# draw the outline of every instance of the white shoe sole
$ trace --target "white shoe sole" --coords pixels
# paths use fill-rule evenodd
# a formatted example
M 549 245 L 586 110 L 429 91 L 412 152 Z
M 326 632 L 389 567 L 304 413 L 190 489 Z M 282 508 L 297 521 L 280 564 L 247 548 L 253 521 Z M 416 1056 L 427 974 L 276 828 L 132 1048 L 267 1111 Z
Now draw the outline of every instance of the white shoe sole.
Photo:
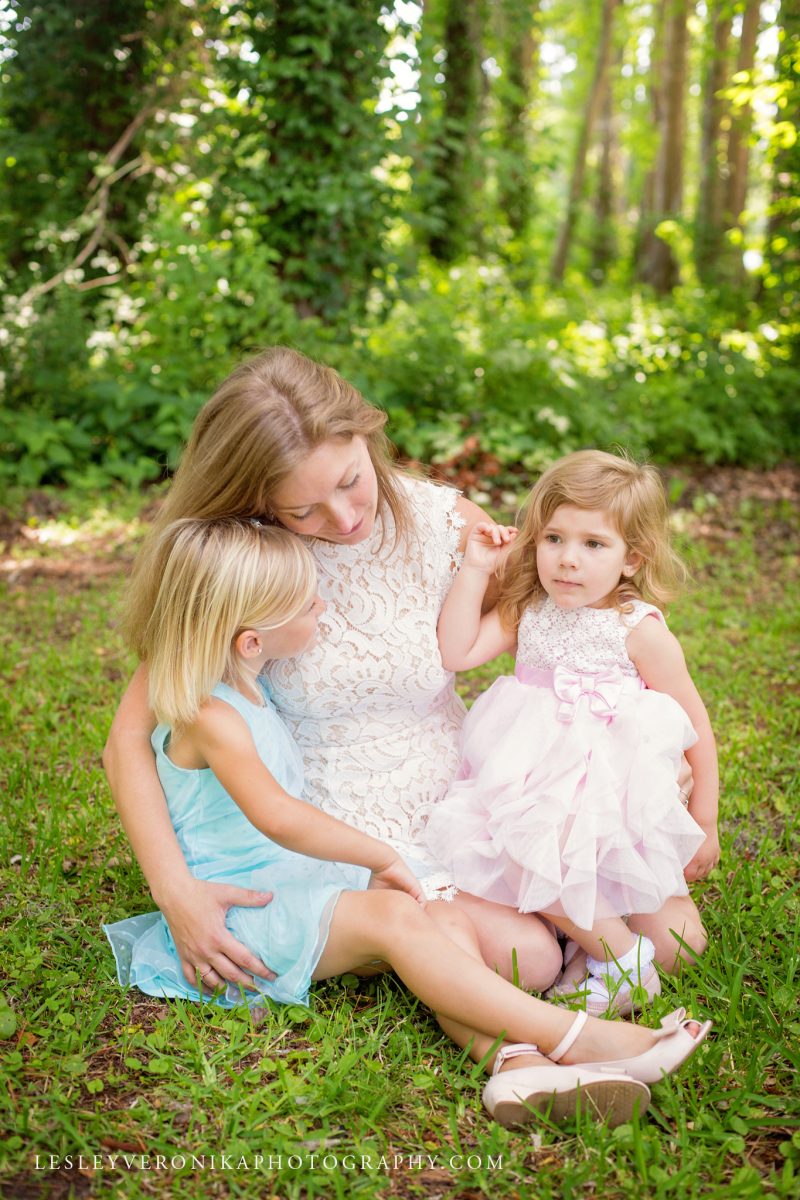
M 643 1113 L 649 1105 L 650 1093 L 646 1085 L 625 1075 L 601 1076 L 584 1068 L 579 1072 L 572 1067 L 554 1067 L 531 1068 L 505 1072 L 491 1078 L 484 1088 L 483 1101 L 492 1118 L 506 1128 L 520 1127 L 544 1117 L 554 1124 L 561 1124 L 581 1116 L 601 1121 L 613 1127 L 630 1121 L 636 1112 Z

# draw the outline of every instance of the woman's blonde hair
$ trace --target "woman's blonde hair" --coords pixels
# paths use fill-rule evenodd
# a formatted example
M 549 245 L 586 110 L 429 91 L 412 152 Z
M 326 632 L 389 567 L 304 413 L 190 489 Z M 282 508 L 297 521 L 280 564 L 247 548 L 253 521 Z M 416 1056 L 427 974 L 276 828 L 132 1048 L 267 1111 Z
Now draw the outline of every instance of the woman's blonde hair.
M 286 531 L 230 518 L 215 520 L 181 519 L 161 530 L 157 537 L 158 560 L 164 563 L 161 576 L 154 582 L 155 598 L 142 638 L 143 657 L 148 667 L 150 704 L 158 720 L 177 728 L 192 722 L 218 682 L 234 684 L 246 679 L 233 643 L 240 632 L 248 628 L 269 629 L 282 625 L 308 608 L 316 591 L 317 579 L 313 558 L 304 543 Z
M 545 594 L 536 569 L 536 548 L 539 537 L 559 507 L 568 504 L 584 510 L 605 512 L 626 544 L 628 550 L 642 559 L 633 577 L 623 577 L 609 597 L 609 604 L 624 611 L 631 600 L 639 597 L 661 606 L 675 594 L 686 579 L 686 569 L 670 544 L 667 501 L 661 480 L 655 467 L 596 450 L 585 450 L 568 455 L 551 466 L 538 480 L 518 521 L 519 532 L 504 562 L 500 576 L 499 616 L 506 628 L 515 629 L 526 606 Z
M 348 441 L 357 435 L 364 438 L 377 476 L 379 513 L 393 516 L 396 540 L 409 533 L 411 526 L 408 503 L 400 481 L 400 472 L 391 461 L 391 446 L 383 430 L 387 414 L 367 403 L 358 391 L 331 368 L 315 362 L 291 348 L 274 347 L 237 366 L 199 412 L 182 459 L 151 536 L 138 554 L 126 617 L 128 638 L 140 657 L 143 653 L 143 635 L 152 611 L 157 583 L 163 573 L 163 546 L 159 537 L 171 522 L 184 518 L 256 517 L 268 521 L 273 491 L 318 447 L 329 440 Z

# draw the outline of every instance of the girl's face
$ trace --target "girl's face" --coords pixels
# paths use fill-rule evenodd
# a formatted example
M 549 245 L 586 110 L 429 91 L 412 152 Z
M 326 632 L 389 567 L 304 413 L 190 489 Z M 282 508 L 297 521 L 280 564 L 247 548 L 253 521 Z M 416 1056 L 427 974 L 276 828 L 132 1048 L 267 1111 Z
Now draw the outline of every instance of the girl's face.
M 378 482 L 364 437 L 354 436 L 350 441 L 330 440 L 323 443 L 275 489 L 271 499 L 272 511 L 283 526 L 292 532 L 340 544 L 353 545 L 368 539 L 374 527 L 378 502 Z
M 639 567 L 639 556 L 631 552 L 606 512 L 585 510 L 569 505 L 562 505 L 554 513 L 539 535 L 536 547 L 537 570 L 542 586 L 550 598 L 561 608 L 570 609 L 585 607 L 601 608 L 623 577 L 631 577 Z
M 260 643 L 260 654 L 251 665 L 260 670 L 266 661 L 297 657 L 311 646 L 316 638 L 319 619 L 325 608 L 325 602 L 316 593 L 306 609 L 284 624 L 274 629 L 262 629 L 254 631 Z

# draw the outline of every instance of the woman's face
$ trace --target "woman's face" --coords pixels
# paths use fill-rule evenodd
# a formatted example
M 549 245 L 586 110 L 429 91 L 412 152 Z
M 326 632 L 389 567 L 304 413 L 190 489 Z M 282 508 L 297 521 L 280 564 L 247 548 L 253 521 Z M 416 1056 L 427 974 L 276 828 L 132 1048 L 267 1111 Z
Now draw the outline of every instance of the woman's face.
M 272 512 L 285 528 L 299 534 L 345 545 L 354 545 L 367 539 L 373 530 L 377 512 L 378 496 L 378 482 L 365 439 L 358 435 L 349 440 L 329 440 L 317 447 L 275 490 L 271 498 Z

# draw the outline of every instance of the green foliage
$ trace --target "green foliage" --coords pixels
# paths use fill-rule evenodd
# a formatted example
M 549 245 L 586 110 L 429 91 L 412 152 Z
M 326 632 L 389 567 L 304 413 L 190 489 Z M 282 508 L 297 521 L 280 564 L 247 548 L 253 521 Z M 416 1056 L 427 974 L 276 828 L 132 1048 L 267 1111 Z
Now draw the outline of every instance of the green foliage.
M 559 454 L 583 446 L 621 444 L 637 454 L 650 454 L 663 461 L 770 463 L 798 450 L 796 374 L 777 330 L 752 314 L 752 328 L 742 328 L 741 314 L 712 308 L 703 292 L 678 292 L 668 305 L 627 292 L 579 292 L 557 298 L 539 290 L 522 297 L 499 266 L 468 264 L 447 271 L 429 267 L 382 323 L 371 330 L 361 353 L 348 367 L 367 395 L 389 411 L 391 433 L 405 454 L 430 462 L 462 456 L 465 446 L 475 444 L 505 465 L 534 471 Z
M 282 298 L 273 267 L 274 254 L 243 227 L 215 236 L 210 232 L 203 197 L 193 188 L 166 205 L 151 224 L 156 248 L 143 252 L 128 288 L 109 288 L 101 312 L 89 315 L 82 295 L 61 290 L 56 301 L 16 313 L 5 342 L 0 344 L 0 369 L 5 377 L 6 398 L 0 407 L 0 485 L 63 481 L 92 488 L 116 479 L 133 485 L 157 478 L 173 465 L 198 409 L 237 358 L 265 344 L 295 340 L 299 323 L 292 306 Z
M 312 319 L 299 320 L 276 278 L 273 253 L 245 226 L 213 236 L 204 199 L 193 189 L 165 207 L 153 226 L 158 248 L 144 254 L 127 289 L 110 289 L 101 325 L 93 328 L 74 293 L 62 293 L 57 305 L 15 327 L 15 336 L 0 347 L 0 368 L 6 372 L 7 401 L 0 406 L 0 481 L 33 485 L 63 480 L 95 486 L 104 479 L 144 481 L 173 466 L 198 408 L 236 360 L 268 344 L 289 343 L 335 366 L 390 415 L 389 432 L 404 455 L 436 464 L 489 454 L 511 487 L 520 472 L 525 478 L 558 455 L 586 445 L 618 446 L 658 460 L 770 464 L 799 451 L 800 416 L 789 329 L 763 321 L 754 307 L 747 323 L 699 291 L 678 291 L 667 304 L 621 290 L 553 296 L 539 288 L 523 296 L 502 267 L 471 263 L 447 270 L 430 264 L 400 292 L 386 314 L 361 325 L 355 338 Z M 178 211 L 196 205 L 188 224 Z
M 137 0 L 124 4 L 0 0 L 0 166 L 6 189 L 0 195 L 0 483 L 147 481 L 171 467 L 199 406 L 235 360 L 266 343 L 288 342 L 338 367 L 391 415 L 391 430 L 404 454 L 476 467 L 482 457 L 509 482 L 578 444 L 621 445 L 666 461 L 768 463 L 797 451 L 798 239 L 797 0 L 780 5 L 781 36 L 774 79 L 763 66 L 725 91 L 733 104 L 754 106 L 759 142 L 751 147 L 753 218 L 736 230 L 735 267 L 723 289 L 712 262 L 705 292 L 693 287 L 694 231 L 683 212 L 658 227 L 680 264 L 685 285 L 661 304 L 631 289 L 630 266 L 644 185 L 654 154 L 648 55 L 657 22 L 652 6 L 621 7 L 604 204 L 577 224 L 569 285 L 557 294 L 541 286 L 559 222 L 579 111 L 591 75 L 600 5 L 434 0 L 423 9 L 364 0 L 269 1 Z M 692 17 L 691 79 L 698 77 L 706 18 L 701 6 Z M 686 176 L 690 191 L 699 99 L 689 88 Z M 764 274 L 741 279 L 741 251 L 764 250 Z M 592 274 L 596 232 L 615 233 L 607 258 Z M 419 257 L 423 245 L 454 265 L 452 271 Z M 589 155 L 586 205 L 599 172 Z M 393 99 L 385 83 L 391 75 L 406 96 Z M 116 156 L 110 152 L 126 127 L 132 135 Z
M 788 0 L 780 6 L 781 28 L 777 66 L 776 117 L 770 149 L 773 171 L 772 200 L 770 211 L 764 284 L 766 301 L 782 320 L 791 320 L 800 302 L 800 189 L 797 182 L 800 177 L 800 4 L 795 0 Z M 795 336 L 795 348 L 799 339 Z
M 31 260 L 40 259 L 44 241 L 53 242 L 47 233 L 79 215 L 99 159 L 111 147 L 136 113 L 145 69 L 146 50 L 144 32 L 150 7 L 148 0 L 128 0 L 122 5 L 109 4 L 108 0 L 83 0 L 78 7 L 66 0 L 38 4 L 35 0 L 18 0 L 14 5 L 15 22 L 7 45 L 0 92 L 0 261 L 13 272 L 24 271 Z M 114 222 L 118 235 L 127 242 L 138 230 L 138 212 L 146 193 L 142 183 L 127 182 L 116 190 L 108 218 Z M 67 241 L 60 247 L 62 259 L 74 251 Z
M 274 250 L 284 292 L 301 313 L 334 316 L 349 306 L 360 308 L 374 276 L 386 259 L 382 239 L 391 210 L 391 195 L 376 173 L 389 148 L 386 123 L 375 114 L 387 34 L 379 21 L 382 6 L 374 0 L 355 0 L 345 6 L 335 0 L 306 0 L 289 4 L 241 0 L 230 7 L 238 38 L 250 42 L 250 53 L 226 58 L 221 65 L 231 96 L 242 96 L 234 154 L 229 152 L 221 180 L 221 197 L 242 196 L 250 206 L 252 227 Z

